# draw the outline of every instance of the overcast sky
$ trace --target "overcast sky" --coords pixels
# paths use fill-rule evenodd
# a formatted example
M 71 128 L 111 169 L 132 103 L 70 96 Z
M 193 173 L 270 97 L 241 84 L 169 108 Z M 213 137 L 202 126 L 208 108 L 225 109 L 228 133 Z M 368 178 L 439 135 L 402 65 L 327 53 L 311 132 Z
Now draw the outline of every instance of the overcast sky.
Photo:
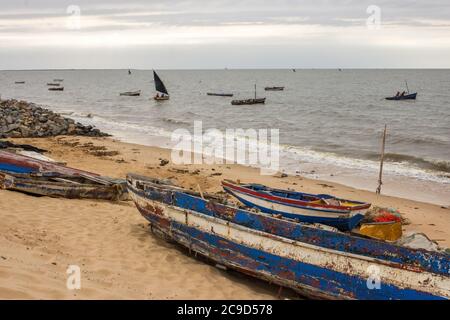
M 143 69 L 160 68 L 291 68 L 450 68 L 450 0 L 275 0 L 267 1 L 245 0 L 94 0 L 88 1 L 40 0 L 0 0 L 0 69 L 81 68 L 139 68 Z

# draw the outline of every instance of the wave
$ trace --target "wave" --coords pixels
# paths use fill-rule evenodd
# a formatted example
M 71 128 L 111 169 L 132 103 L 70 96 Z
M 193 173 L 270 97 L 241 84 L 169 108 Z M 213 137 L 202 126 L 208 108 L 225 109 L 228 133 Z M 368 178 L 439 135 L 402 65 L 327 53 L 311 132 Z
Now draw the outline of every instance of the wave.
M 185 121 L 171 118 L 162 118 L 162 121 L 167 123 L 174 124 L 188 125 L 192 125 L 192 123 L 190 122 Z

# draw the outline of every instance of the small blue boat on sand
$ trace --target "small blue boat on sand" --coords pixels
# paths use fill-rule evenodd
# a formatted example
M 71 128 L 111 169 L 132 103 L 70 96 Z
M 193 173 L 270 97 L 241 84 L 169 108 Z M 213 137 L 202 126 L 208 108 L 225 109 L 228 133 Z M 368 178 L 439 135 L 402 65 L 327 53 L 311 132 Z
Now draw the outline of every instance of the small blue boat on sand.
M 344 231 L 353 229 L 364 217 L 371 204 L 367 203 L 337 198 L 331 195 L 325 194 L 311 194 L 286 190 L 274 189 L 258 184 L 242 184 L 233 182 L 225 179 L 222 183 L 224 190 L 235 197 L 245 205 L 252 208 L 257 208 L 263 212 L 273 214 L 277 214 L 303 222 L 314 223 L 318 223 L 332 226 Z
M 445 253 L 410 248 L 341 232 L 337 232 L 259 212 L 252 212 L 228 205 L 216 197 L 197 193 L 177 187 L 160 180 L 129 174 L 127 178 L 128 190 L 140 213 L 149 221 L 152 232 L 168 240 L 173 241 L 198 254 L 218 264 L 267 281 L 282 286 L 291 288 L 308 297 L 334 299 L 450 299 L 450 256 Z

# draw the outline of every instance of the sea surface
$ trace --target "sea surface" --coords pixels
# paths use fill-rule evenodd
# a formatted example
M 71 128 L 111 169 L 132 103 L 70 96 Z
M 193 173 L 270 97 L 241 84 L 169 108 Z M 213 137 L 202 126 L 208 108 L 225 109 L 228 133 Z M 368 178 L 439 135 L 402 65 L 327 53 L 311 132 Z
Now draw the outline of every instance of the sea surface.
M 171 136 L 175 129 L 194 130 L 194 121 L 202 121 L 203 130 L 214 128 L 223 132 L 227 129 L 279 129 L 281 169 L 289 174 L 300 174 L 308 177 L 337 182 L 369 190 L 375 190 L 378 176 L 381 136 L 385 123 L 387 132 L 383 193 L 446 205 L 450 204 L 450 70 L 299 70 L 158 70 L 171 96 L 170 101 L 156 102 L 151 99 L 154 94 L 152 70 L 133 70 L 130 76 L 126 70 L 53 70 L 31 71 L 0 71 L 0 94 L 2 98 L 21 99 L 41 104 L 85 124 L 92 124 L 124 141 L 163 147 L 172 147 Z M 258 97 L 267 97 L 265 105 L 231 106 L 230 99 L 253 98 L 255 83 Z M 411 92 L 418 92 L 417 101 L 388 101 L 383 98 L 406 89 L 405 79 Z M 65 90 L 61 92 L 48 92 L 46 83 L 62 77 Z M 143 90 L 140 97 L 119 96 L 120 91 Z M 206 92 L 225 92 L 234 94 L 234 98 L 207 96 Z M 285 90 L 280 92 L 263 91 L 265 86 L 285 86 Z M 14 84 L 24 80 L 26 84 Z

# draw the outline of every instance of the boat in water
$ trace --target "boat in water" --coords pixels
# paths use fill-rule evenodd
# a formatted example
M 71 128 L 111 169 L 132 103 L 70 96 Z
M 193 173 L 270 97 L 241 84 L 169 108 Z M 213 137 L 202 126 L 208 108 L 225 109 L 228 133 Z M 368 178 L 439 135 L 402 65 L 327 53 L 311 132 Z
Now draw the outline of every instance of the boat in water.
M 120 93 L 120 96 L 140 96 L 141 92 L 141 90 L 136 90 L 138 91 L 132 91 L 124 92 Z
M 233 94 L 231 93 L 214 93 L 208 92 L 207 95 L 210 96 L 214 96 L 229 97 L 233 97 Z
M 265 97 L 263 98 L 257 98 L 256 85 L 255 83 L 254 90 L 254 98 L 248 99 L 232 100 L 231 103 L 233 105 L 247 105 L 260 104 L 264 104 L 266 99 Z
M 64 87 L 49 87 L 48 90 L 51 91 L 64 91 Z
M 169 100 L 169 95 L 167 90 L 164 84 L 156 72 L 153 70 L 154 79 L 156 92 L 157 92 L 155 96 L 154 95 L 154 100 L 160 101 Z
M 417 93 L 410 93 L 412 94 L 407 93 L 403 95 L 398 95 L 390 97 L 387 97 L 384 99 L 389 100 L 415 100 L 417 96 Z
M 58 86 L 59 88 L 60 84 L 61 83 L 47 83 L 47 86 Z
M 15 84 L 25 84 L 25 81 L 15 81 Z
M 283 91 L 285 87 L 283 86 L 275 86 L 271 87 L 265 87 L 265 91 Z
M 402 92 L 403 93 L 397 92 L 398 93 L 394 96 L 384 98 L 387 100 L 416 100 L 417 94 L 417 92 L 413 93 L 409 93 L 409 89 L 407 81 L 405 81 L 406 87 L 407 90 Z
M 127 184 L 129 193 L 141 215 L 150 222 L 150 231 L 166 240 L 175 242 L 197 255 L 203 256 L 214 263 L 269 282 L 293 289 L 305 296 L 313 298 L 340 299 L 450 299 L 450 257 L 447 253 L 414 248 L 337 231 L 330 227 L 302 223 L 286 218 L 282 218 L 259 212 L 248 211 L 226 203 L 225 200 L 202 193 L 198 193 L 175 186 L 166 181 L 127 174 Z
M 304 222 L 325 224 L 339 229 L 345 231 L 354 229 L 364 217 L 371 204 L 367 203 L 337 198 L 331 195 L 325 194 L 311 194 L 287 190 L 275 189 L 259 184 L 242 184 L 227 180 L 223 180 L 221 185 L 225 191 L 235 197 L 245 205 L 251 208 L 256 208 L 266 213 L 280 215 L 289 218 Z
M 57 82 L 62 82 L 65 80 L 63 79 L 55 79 L 52 81 Z

